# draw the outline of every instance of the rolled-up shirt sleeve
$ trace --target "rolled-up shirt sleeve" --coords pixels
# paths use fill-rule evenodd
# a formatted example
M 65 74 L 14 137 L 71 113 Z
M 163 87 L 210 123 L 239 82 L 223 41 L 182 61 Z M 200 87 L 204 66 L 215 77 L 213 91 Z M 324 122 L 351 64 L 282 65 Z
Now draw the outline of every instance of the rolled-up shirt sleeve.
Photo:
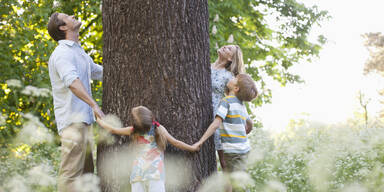
M 220 117 L 224 120 L 226 117 L 228 113 L 229 107 L 229 105 L 227 101 L 224 100 L 226 99 L 222 99 L 219 104 L 217 111 L 215 115 L 215 117 L 219 116 Z
M 99 80 L 102 81 L 103 75 L 103 67 L 100 65 L 96 64 L 93 62 L 91 62 L 91 79 L 95 80 Z
M 69 87 L 75 79 L 79 78 L 79 75 L 77 71 L 76 65 L 74 61 L 71 61 L 71 57 L 67 55 L 62 55 L 56 58 L 58 59 L 54 62 L 56 70 L 59 76 L 59 77 L 63 82 L 66 87 Z

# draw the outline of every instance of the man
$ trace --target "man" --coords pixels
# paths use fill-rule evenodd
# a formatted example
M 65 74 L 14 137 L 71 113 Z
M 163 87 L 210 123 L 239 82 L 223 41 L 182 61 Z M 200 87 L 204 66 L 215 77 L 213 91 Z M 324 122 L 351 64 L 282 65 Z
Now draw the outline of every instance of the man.
M 59 44 L 53 52 L 49 60 L 49 74 L 52 87 L 52 92 L 54 103 L 54 109 L 58 132 L 61 138 L 62 147 L 61 148 L 61 161 L 59 173 L 59 180 L 58 189 L 60 192 L 65 191 L 75 191 L 74 186 L 74 181 L 85 172 L 89 172 L 94 173 L 92 153 L 87 153 L 88 139 L 88 127 L 95 121 L 94 114 L 99 117 L 104 117 L 103 113 L 92 97 L 91 92 L 90 79 L 102 80 L 103 68 L 99 65 L 95 64 L 89 55 L 87 55 L 79 43 L 79 29 L 82 23 L 73 17 L 63 13 L 53 13 L 50 18 L 48 25 L 48 31 L 51 37 Z

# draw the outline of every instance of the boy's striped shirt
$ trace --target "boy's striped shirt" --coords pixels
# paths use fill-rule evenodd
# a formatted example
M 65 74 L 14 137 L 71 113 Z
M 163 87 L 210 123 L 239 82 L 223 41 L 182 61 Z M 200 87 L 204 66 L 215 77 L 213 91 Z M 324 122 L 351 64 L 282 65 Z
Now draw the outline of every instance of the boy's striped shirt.
M 250 149 L 250 145 L 246 133 L 246 121 L 249 117 L 244 104 L 235 96 L 227 96 L 222 99 L 218 107 L 216 115 L 222 118 L 223 122 L 219 129 L 224 153 L 236 153 L 240 154 L 247 153 Z

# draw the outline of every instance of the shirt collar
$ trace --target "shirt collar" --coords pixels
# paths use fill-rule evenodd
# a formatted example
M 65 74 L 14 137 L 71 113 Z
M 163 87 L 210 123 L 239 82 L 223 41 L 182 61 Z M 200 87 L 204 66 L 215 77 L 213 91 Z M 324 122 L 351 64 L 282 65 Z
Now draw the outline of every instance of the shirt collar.
M 58 41 L 60 45 L 61 44 L 65 44 L 72 47 L 75 43 L 76 44 L 80 46 L 80 44 L 75 42 L 71 40 L 69 40 L 63 39 L 65 40 L 60 40 Z

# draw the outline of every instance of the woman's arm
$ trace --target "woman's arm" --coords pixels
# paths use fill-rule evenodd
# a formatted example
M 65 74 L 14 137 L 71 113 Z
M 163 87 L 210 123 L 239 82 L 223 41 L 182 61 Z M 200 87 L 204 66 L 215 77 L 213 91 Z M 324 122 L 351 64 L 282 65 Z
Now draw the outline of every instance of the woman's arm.
M 170 143 L 174 146 L 180 149 L 192 152 L 198 151 L 200 148 L 200 146 L 192 146 L 181 141 L 176 139 L 171 135 L 169 133 L 166 129 L 166 128 L 161 125 L 160 126 L 156 128 L 159 129 L 159 134 L 162 134 L 167 140 Z
M 133 131 L 133 127 L 117 128 L 115 128 L 109 125 L 103 120 L 99 118 L 96 119 L 96 120 L 99 125 L 113 134 L 122 135 L 130 135 Z

